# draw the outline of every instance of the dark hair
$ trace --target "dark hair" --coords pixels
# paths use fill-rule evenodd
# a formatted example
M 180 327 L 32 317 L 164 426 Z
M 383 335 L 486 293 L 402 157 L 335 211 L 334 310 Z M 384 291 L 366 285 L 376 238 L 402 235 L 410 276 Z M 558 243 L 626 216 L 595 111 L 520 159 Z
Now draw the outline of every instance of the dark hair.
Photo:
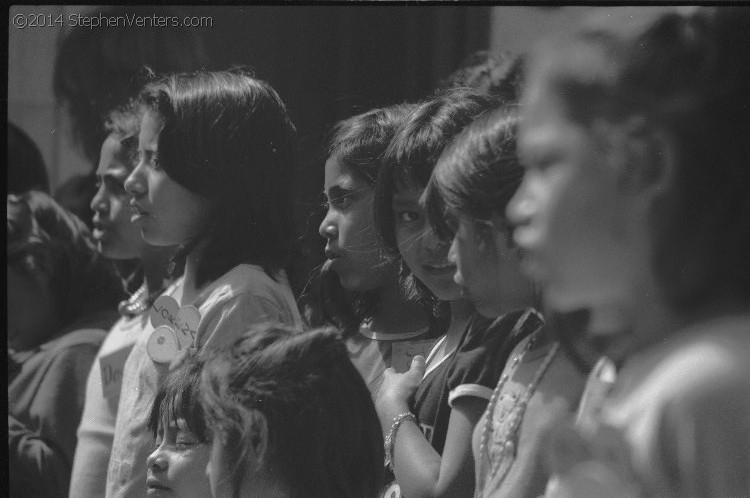
M 750 293 L 750 144 L 750 62 L 745 51 L 750 45 L 750 10 L 734 8 L 701 8 L 688 10 L 614 9 L 607 17 L 583 27 L 568 41 L 547 47 L 535 65 L 536 80 L 552 89 L 572 120 L 584 126 L 591 126 L 596 119 L 618 123 L 634 116 L 643 116 L 650 127 L 666 131 L 675 149 L 676 172 L 673 190 L 660 199 L 654 209 L 651 228 L 656 241 L 650 264 L 670 304 L 677 309 L 687 309 L 719 298 L 728 291 L 747 297 Z M 654 151 L 653 160 L 661 160 L 659 151 Z
M 104 129 L 107 135 L 114 134 L 120 138 L 120 146 L 116 153 L 116 157 L 131 170 L 138 164 L 138 144 L 140 128 L 144 110 L 137 99 L 132 99 L 122 106 L 111 110 L 107 115 L 104 124 Z
M 123 298 L 123 288 L 110 263 L 103 259 L 97 251 L 88 229 L 79 219 L 59 206 L 48 194 L 31 190 L 23 195 L 7 195 L 7 264 L 16 270 L 33 278 L 47 278 L 54 301 L 61 320 L 60 328 L 66 327 L 89 313 L 110 309 L 114 310 L 119 299 Z
M 493 213 L 500 214 L 504 219 L 506 207 L 521 183 L 524 172 L 516 153 L 516 131 L 519 120 L 515 106 L 504 106 L 494 112 L 481 116 L 464 129 L 444 151 L 437 163 L 422 198 L 433 230 L 447 240 L 454 235 L 446 220 L 446 214 L 473 220 L 489 220 Z
M 450 141 L 466 126 L 482 114 L 500 105 L 501 101 L 498 97 L 484 94 L 468 89 L 458 89 L 440 95 L 432 100 L 423 103 L 413 112 L 399 129 L 384 154 L 382 171 L 376 185 L 374 208 L 375 225 L 386 249 L 401 262 L 401 276 L 402 284 L 408 296 L 427 300 L 435 304 L 434 296 L 425 286 L 414 277 L 400 258 L 395 233 L 395 222 L 392 207 L 392 199 L 396 191 L 407 186 L 422 187 L 426 186 L 439 157 Z
M 522 57 L 506 52 L 493 53 L 485 50 L 481 50 L 469 55 L 453 73 L 439 84 L 437 92 L 460 88 L 471 88 L 500 97 L 507 101 L 514 102 L 519 99 L 523 77 L 524 62 Z
M 46 166 L 40 151 L 32 139 L 21 128 L 8 121 L 7 178 L 7 193 L 18 194 L 31 190 L 39 190 L 49 193 L 49 182 Z
M 333 128 L 328 149 L 328 156 L 337 158 L 351 173 L 364 181 L 374 189 L 377 178 L 382 166 L 382 156 L 398 127 L 417 106 L 413 104 L 400 104 L 368 111 L 341 121 Z M 307 296 L 301 301 L 306 301 L 316 310 L 310 310 L 319 315 L 311 319 L 312 326 L 320 326 L 327 323 L 341 328 L 345 336 L 357 330 L 363 321 L 372 317 L 379 303 L 379 291 L 348 292 L 343 289 L 336 273 L 330 269 L 330 265 L 323 264 L 315 272 L 306 289 Z
M 187 429 L 191 432 L 202 442 L 210 441 L 210 434 L 205 422 L 204 411 L 200 401 L 200 388 L 203 360 L 195 353 L 188 353 L 184 361 L 177 369 L 171 371 L 160 386 L 152 406 L 148 423 L 148 427 L 156 440 L 158 436 L 158 429 L 164 421 L 172 421 L 176 423 L 178 419 L 184 419 Z
M 137 95 L 139 88 L 137 76 L 142 66 L 148 66 L 158 73 L 192 71 L 206 66 L 209 60 L 198 30 L 185 27 L 172 27 L 165 29 L 150 27 L 126 26 L 92 29 L 80 25 L 72 30 L 62 41 L 56 57 L 53 80 L 53 90 L 58 101 L 68 104 L 76 141 L 81 144 L 86 157 L 93 163 L 97 162 L 101 144 L 105 138 L 104 119 L 110 110 L 123 106 L 131 98 Z M 91 15 L 96 16 L 131 18 L 136 14 L 143 16 L 179 17 L 182 11 L 169 7 L 138 6 L 134 7 L 108 7 L 95 10 Z
M 197 270 L 197 282 L 199 286 L 217 278 L 240 263 L 258 264 L 273 278 L 288 264 L 295 238 L 293 219 L 292 183 L 298 160 L 298 145 L 296 131 L 279 96 L 269 84 L 254 77 L 247 71 L 236 69 L 231 71 L 186 73 L 168 76 L 145 87 L 141 97 L 148 108 L 164 122 L 158 140 L 159 162 L 169 177 L 190 191 L 210 200 L 213 217 L 199 238 L 187 244 L 177 255 L 187 253 L 199 239 L 209 240 Z
M 265 463 L 277 471 L 279 477 L 294 497 L 376 497 L 382 480 L 383 464 L 383 437 L 370 393 L 363 380 L 349 359 L 346 348 L 337 331 L 330 329 L 320 329 L 304 332 L 281 326 L 264 326 L 247 332 L 231 347 L 215 351 L 205 364 L 201 388 L 204 410 L 215 437 L 221 437 L 227 453 L 226 461 L 234 463 L 230 473 L 235 494 L 239 495 L 248 465 L 248 449 L 253 433 L 249 422 L 258 411 L 265 417 L 268 431 Z

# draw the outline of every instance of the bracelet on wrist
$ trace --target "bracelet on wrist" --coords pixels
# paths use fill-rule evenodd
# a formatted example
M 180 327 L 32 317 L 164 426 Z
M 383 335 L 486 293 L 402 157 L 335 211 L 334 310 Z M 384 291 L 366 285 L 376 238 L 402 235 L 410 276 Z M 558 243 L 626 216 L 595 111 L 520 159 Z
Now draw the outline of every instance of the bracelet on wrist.
M 405 412 L 394 417 L 393 421 L 384 441 L 385 457 L 385 466 L 392 471 L 393 469 L 393 455 L 395 444 L 395 438 L 400 425 L 405 421 L 410 420 L 416 423 L 416 416 L 410 412 Z

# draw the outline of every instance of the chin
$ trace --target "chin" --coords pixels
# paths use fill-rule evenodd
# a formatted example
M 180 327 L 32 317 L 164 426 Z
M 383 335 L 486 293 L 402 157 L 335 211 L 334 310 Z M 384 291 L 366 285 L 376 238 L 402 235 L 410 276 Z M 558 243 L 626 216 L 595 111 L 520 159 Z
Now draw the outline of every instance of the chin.
M 499 317 L 502 313 L 500 309 L 492 305 L 486 303 L 480 302 L 475 301 L 474 304 L 476 309 L 479 314 L 486 318 L 493 319 Z
M 118 260 L 136 259 L 139 255 L 134 251 L 129 250 L 121 245 L 113 244 L 104 244 L 100 243 L 98 249 L 102 256 L 107 259 Z
M 459 300 L 464 298 L 459 287 L 451 280 L 451 283 L 440 282 L 440 285 L 428 285 L 429 290 L 441 301 L 445 301 L 447 302 Z
M 590 307 L 591 303 L 587 300 L 582 298 L 582 294 L 550 285 L 545 287 L 543 293 L 545 305 L 555 311 L 564 313 Z

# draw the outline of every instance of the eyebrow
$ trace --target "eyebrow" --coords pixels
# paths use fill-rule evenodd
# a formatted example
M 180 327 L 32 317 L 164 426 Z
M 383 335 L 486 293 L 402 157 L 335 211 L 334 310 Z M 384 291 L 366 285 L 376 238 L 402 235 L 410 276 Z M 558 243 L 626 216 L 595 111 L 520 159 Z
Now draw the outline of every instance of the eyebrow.
M 418 198 L 400 196 L 397 194 L 392 197 L 392 203 L 395 205 L 420 205 Z

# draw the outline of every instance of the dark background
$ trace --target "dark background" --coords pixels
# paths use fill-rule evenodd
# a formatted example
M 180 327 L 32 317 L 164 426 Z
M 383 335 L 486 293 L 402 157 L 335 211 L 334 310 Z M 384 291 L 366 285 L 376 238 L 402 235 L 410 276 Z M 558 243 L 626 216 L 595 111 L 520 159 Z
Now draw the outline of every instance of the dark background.
M 302 163 L 296 195 L 298 231 L 301 235 L 301 271 L 306 273 L 323 259 L 322 240 L 316 232 L 323 215 L 320 207 L 327 131 L 339 120 L 376 107 L 427 98 L 441 79 L 445 78 L 472 52 L 489 47 L 490 7 L 378 6 L 295 6 L 213 8 L 193 7 L 184 9 L 187 15 L 211 15 L 214 28 L 202 32 L 213 70 L 236 65 L 253 66 L 257 76 L 270 82 L 286 102 L 301 139 Z

